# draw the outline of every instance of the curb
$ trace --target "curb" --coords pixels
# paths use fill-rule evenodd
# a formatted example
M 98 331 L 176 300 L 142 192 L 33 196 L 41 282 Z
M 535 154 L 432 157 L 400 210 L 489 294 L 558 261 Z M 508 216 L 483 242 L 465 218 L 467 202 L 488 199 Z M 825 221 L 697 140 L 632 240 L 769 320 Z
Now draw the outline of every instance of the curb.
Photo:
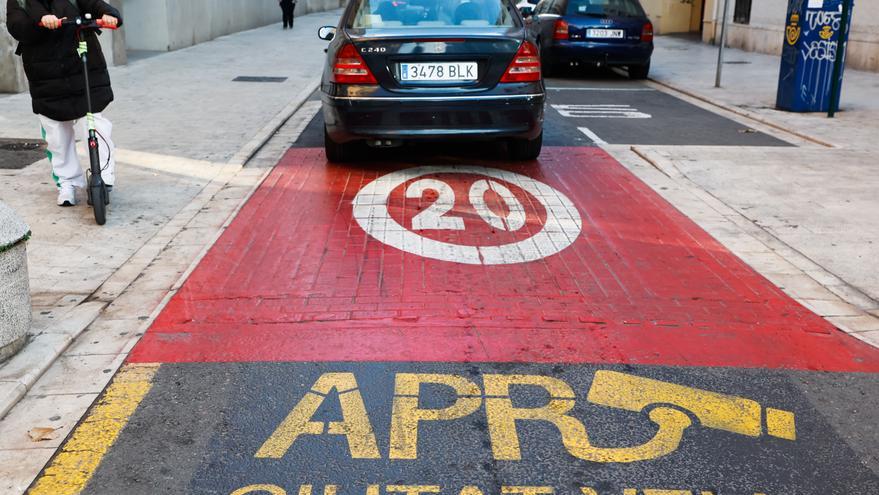
M 127 293 L 127 289 L 148 269 L 150 265 L 197 214 L 203 206 L 215 196 L 303 105 L 319 85 L 319 77 L 311 81 L 247 143 L 232 158 L 189 204 L 185 206 L 134 253 L 131 258 L 114 272 L 83 302 L 71 308 L 62 316 L 63 320 L 34 336 L 20 352 L 0 366 L 0 421 L 20 401 L 42 376 L 63 354 L 79 335 L 93 323 L 115 299 Z M 143 331 L 147 329 L 230 223 L 271 171 L 272 167 L 264 171 L 249 192 L 231 212 L 214 236 L 210 238 L 191 264 L 139 328 Z M 127 269 L 132 265 L 141 267 L 136 274 Z M 163 239 L 161 245 L 153 242 L 156 238 Z
M 295 113 L 308 99 L 309 97 L 319 86 L 321 78 L 318 76 L 309 81 L 305 86 L 291 101 L 287 106 L 283 109 L 231 158 L 228 163 L 243 166 L 248 162 Z
M 764 117 L 731 105 L 726 104 L 690 90 L 683 89 L 668 82 L 655 79 L 651 77 L 649 82 L 675 92 L 679 93 L 734 114 L 750 119 L 771 128 L 830 149 L 837 149 L 840 147 L 833 144 L 803 133 L 788 128 L 780 124 L 775 123 L 764 118 Z
M 824 296 L 816 298 L 805 289 L 784 281 L 785 274 L 760 263 L 759 257 L 753 258 L 730 247 L 731 252 L 801 305 L 824 319 L 839 330 L 879 349 L 879 315 L 872 313 L 879 303 L 860 290 L 834 274 L 792 246 L 755 224 L 741 213 L 695 183 L 666 158 L 658 155 L 648 146 L 632 146 L 628 149 L 642 161 L 675 183 L 679 184 L 693 196 L 711 209 L 722 214 L 730 228 L 738 231 L 766 247 L 768 251 L 789 263 L 799 277 L 807 278 L 819 286 Z M 676 205 L 672 198 L 662 194 L 664 198 L 681 211 L 723 245 L 729 244 L 725 240 L 726 235 L 701 226 L 699 219 Z M 838 312 L 840 306 L 847 306 L 843 313 Z
M 0 385 L 11 383 L 14 384 L 10 390 L 0 397 L 0 420 L 18 403 L 68 347 L 89 325 L 96 320 L 107 304 L 100 302 L 83 302 L 61 315 L 64 321 L 60 320 L 54 325 L 32 338 L 20 352 L 8 360 L 0 370 Z

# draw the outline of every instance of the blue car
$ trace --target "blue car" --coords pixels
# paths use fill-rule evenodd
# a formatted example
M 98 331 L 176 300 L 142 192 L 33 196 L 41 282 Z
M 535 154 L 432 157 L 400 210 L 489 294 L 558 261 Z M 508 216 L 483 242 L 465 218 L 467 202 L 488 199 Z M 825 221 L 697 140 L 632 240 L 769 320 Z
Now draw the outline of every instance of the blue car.
M 631 79 L 644 79 L 648 76 L 653 48 L 653 27 L 638 0 L 540 0 L 526 19 L 529 33 L 537 41 L 545 73 L 559 67 L 582 65 L 626 67 Z

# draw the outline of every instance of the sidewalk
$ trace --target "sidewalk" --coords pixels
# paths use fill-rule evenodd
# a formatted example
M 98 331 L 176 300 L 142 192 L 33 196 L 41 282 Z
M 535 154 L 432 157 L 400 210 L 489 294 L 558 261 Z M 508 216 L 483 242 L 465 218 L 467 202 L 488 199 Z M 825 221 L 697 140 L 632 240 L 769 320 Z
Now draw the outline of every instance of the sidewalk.
M 341 10 L 298 17 L 293 31 L 282 31 L 280 24 L 223 37 L 184 49 L 136 61 L 126 66 L 111 68 L 111 77 L 116 98 L 105 113 L 114 123 L 114 141 L 123 149 L 216 162 L 226 162 L 266 124 L 267 117 L 275 115 L 301 90 L 318 79 L 323 66 L 325 42 L 317 38 L 317 27 L 336 23 Z M 0 98 L 0 137 L 40 139 L 39 123 L 31 110 L 29 96 L 24 93 Z M 283 83 L 237 82 L 232 80 L 239 76 L 287 77 Z
M 657 37 L 651 78 L 661 85 L 693 97 L 714 110 L 726 109 L 741 120 L 743 114 L 767 125 L 768 132 L 808 138 L 797 148 L 718 148 L 639 146 L 635 151 L 665 173 L 685 181 L 710 199 L 735 212 L 757 235 L 777 244 L 775 252 L 798 257 L 812 281 L 799 281 L 820 315 L 838 318 L 834 323 L 852 332 L 868 332 L 874 343 L 879 342 L 879 321 L 867 314 L 879 315 L 879 215 L 879 198 L 876 194 L 879 170 L 875 165 L 876 139 L 879 134 L 879 102 L 876 98 L 879 74 L 846 70 L 840 111 L 833 120 L 823 114 L 799 114 L 774 110 L 779 57 L 730 49 L 725 52 L 725 59 L 737 63 L 724 65 L 723 89 L 714 88 L 717 47 L 675 37 Z M 792 274 L 786 267 L 770 270 L 781 276 L 775 280 L 784 288 L 784 277 Z
M 293 31 L 282 31 L 280 24 L 232 35 L 186 49 L 139 60 L 127 66 L 110 69 L 117 101 L 105 112 L 113 120 L 119 170 L 107 226 L 96 227 L 88 207 L 58 209 L 46 159 L 20 170 L 0 170 L 0 199 L 26 218 L 33 232 L 28 248 L 35 321 L 27 347 L 0 369 L 0 494 L 22 492 L 107 383 L 140 336 L 157 306 L 177 288 L 178 281 L 222 231 L 226 222 L 265 176 L 266 168 L 242 167 L 247 163 L 275 163 L 290 143 L 283 141 L 290 133 L 276 132 L 316 88 L 323 63 L 325 42 L 316 38 L 317 27 L 337 22 L 340 10 L 298 17 Z M 0 95 L 0 138 L 39 138 L 38 120 L 31 112 L 28 94 Z M 284 82 L 234 82 L 237 76 L 287 77 Z M 45 438 L 34 440 L 40 430 Z

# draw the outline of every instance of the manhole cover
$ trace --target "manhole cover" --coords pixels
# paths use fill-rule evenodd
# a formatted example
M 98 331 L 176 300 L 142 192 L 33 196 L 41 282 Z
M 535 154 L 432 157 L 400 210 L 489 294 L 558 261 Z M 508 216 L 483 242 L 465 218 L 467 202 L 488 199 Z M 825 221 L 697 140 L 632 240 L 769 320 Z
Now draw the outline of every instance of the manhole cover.
M 0 139 L 0 169 L 21 169 L 35 162 L 45 158 L 45 143 L 37 140 L 13 139 Z
M 288 77 L 278 77 L 256 76 L 239 76 L 232 80 L 235 82 L 257 82 L 276 83 L 280 83 L 286 81 Z

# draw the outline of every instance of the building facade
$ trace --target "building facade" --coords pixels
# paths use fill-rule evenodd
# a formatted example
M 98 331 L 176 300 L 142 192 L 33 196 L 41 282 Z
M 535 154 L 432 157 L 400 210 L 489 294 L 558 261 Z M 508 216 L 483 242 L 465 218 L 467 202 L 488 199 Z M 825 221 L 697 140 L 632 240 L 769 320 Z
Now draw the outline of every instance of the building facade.
M 770 54 L 780 54 L 784 41 L 788 0 L 728 0 L 727 33 L 727 46 Z M 719 43 L 722 11 L 725 0 L 641 0 L 642 4 L 653 22 L 658 34 L 683 33 L 699 34 L 704 42 Z M 846 58 L 847 67 L 863 70 L 879 71 L 879 0 L 854 0 L 853 17 Z M 792 0 L 802 2 L 807 0 Z

